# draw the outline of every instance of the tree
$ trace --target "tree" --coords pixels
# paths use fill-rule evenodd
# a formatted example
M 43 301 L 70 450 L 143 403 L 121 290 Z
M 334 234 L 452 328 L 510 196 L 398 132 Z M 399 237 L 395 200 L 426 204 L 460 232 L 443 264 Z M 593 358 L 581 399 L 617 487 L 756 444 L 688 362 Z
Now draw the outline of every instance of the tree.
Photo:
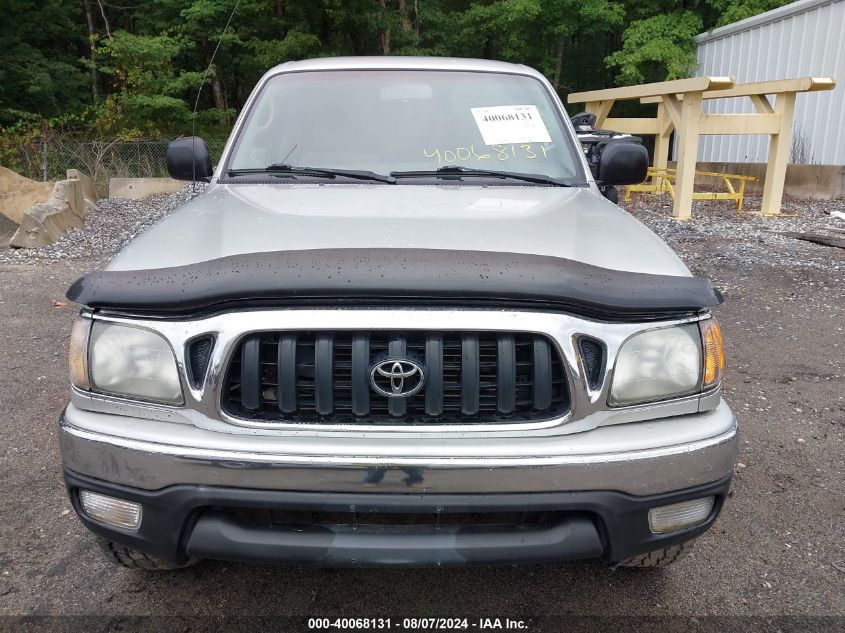
M 561 93 L 624 83 L 655 81 L 686 76 L 695 71 L 694 34 L 785 4 L 785 0 L 242 0 L 226 32 L 222 31 L 237 0 L 161 0 L 137 2 L 114 2 L 103 0 L 0 0 L 4 18 L 0 25 L 0 126 L 74 125 L 82 135 L 92 132 L 123 136 L 179 133 L 187 130 L 204 75 L 196 121 L 200 131 L 224 136 L 259 76 L 278 63 L 310 57 L 342 55 L 428 55 L 482 57 L 523 63 L 541 70 Z
M 666 14 L 658 15 L 635 21 L 624 31 L 622 49 L 608 56 L 606 60 L 609 67 L 617 69 L 617 80 L 624 84 L 629 84 L 676 79 L 689 76 L 695 70 L 695 44 L 691 38 L 702 30 L 702 19 L 691 11 L 682 10 Z
M 627 3 L 626 27 L 622 35 L 622 47 L 606 57 L 607 66 L 615 70 L 615 78 L 619 83 L 628 84 L 683 78 L 695 73 L 696 66 L 694 36 L 703 30 L 731 23 L 786 4 L 791 0 L 684 0 L 677 2 L 662 0 L 639 0 L 633 3 Z
M 782 6 L 791 2 L 793 0 L 710 0 L 709 3 L 718 14 L 714 26 L 718 27 L 748 18 L 753 16 Z
M 98 50 L 101 60 L 100 71 L 111 78 L 110 87 L 111 92 L 97 118 L 97 125 L 107 132 L 152 135 L 183 127 L 190 119 L 191 111 L 185 96 L 189 90 L 195 90 L 200 82 L 201 74 L 197 72 L 179 71 L 172 61 L 190 44 L 180 36 L 160 35 L 134 35 L 124 31 L 115 31 L 110 39 L 105 40 Z
M 10 125 L 21 120 L 55 117 L 68 112 L 80 112 L 87 104 L 86 70 L 78 62 L 80 52 L 84 52 L 85 34 L 80 17 L 80 5 L 62 0 L 0 0 L 0 13 L 4 16 L 0 23 L 0 125 Z

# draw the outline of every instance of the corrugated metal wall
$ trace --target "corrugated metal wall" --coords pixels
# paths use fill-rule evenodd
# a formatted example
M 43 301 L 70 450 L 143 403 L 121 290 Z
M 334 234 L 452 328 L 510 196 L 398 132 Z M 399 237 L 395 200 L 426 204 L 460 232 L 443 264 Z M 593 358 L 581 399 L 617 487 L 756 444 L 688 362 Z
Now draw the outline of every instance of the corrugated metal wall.
M 801 94 L 797 96 L 793 133 L 793 159 L 797 154 L 797 142 L 803 142 L 805 159 L 796 162 L 836 165 L 845 164 L 845 0 L 803 0 L 762 15 L 697 36 L 698 75 L 722 76 L 734 74 L 738 83 L 791 78 L 804 76 L 833 77 L 839 82 L 833 91 Z M 732 162 L 766 162 L 769 136 L 701 136 L 698 160 L 703 161 Z M 705 102 L 704 111 L 712 113 L 755 112 L 749 99 L 713 99 Z

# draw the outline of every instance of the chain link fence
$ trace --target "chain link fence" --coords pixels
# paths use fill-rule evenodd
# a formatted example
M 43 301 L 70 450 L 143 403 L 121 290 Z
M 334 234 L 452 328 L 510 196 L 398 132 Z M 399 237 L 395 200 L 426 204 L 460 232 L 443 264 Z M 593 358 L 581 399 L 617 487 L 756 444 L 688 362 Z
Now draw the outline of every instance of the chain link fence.
M 83 140 L 54 137 L 21 145 L 19 149 L 19 156 L 9 167 L 32 180 L 63 180 L 68 169 L 78 169 L 93 178 L 101 197 L 108 195 L 109 180 L 114 177 L 167 177 L 166 152 L 169 139 L 141 139 L 128 141 L 111 139 Z M 216 164 L 220 158 L 227 139 L 206 139 L 212 160 Z

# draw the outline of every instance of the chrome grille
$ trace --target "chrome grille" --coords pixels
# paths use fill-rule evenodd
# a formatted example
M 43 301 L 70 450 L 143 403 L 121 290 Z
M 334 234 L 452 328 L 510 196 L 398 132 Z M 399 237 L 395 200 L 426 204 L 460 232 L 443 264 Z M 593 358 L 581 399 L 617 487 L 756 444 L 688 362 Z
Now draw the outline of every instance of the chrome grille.
M 225 375 L 221 398 L 222 409 L 231 416 L 254 421 L 315 423 L 458 424 L 533 421 L 562 416 L 569 410 L 570 400 L 563 363 L 555 345 L 546 336 L 506 332 L 394 332 L 300 331 L 253 333 L 242 339 L 236 346 Z M 370 375 L 373 365 L 383 359 L 405 358 L 425 369 L 425 385 L 419 392 L 404 398 L 382 396 L 370 387 Z

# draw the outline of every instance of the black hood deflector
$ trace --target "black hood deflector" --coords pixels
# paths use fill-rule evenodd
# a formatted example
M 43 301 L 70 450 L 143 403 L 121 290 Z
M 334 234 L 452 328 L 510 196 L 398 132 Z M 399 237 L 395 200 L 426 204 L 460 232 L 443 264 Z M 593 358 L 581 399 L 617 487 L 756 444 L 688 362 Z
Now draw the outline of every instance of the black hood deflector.
M 433 302 L 533 307 L 546 306 L 583 313 L 621 317 L 656 316 L 699 311 L 722 302 L 721 296 L 706 279 L 616 271 L 557 257 L 498 252 L 425 249 L 320 249 L 254 253 L 229 256 L 209 261 L 176 267 L 126 271 L 97 271 L 80 278 L 68 289 L 67 299 L 91 308 L 165 315 L 201 311 L 229 304 L 259 304 L 270 302 L 282 304 L 309 305 L 330 303 Z

